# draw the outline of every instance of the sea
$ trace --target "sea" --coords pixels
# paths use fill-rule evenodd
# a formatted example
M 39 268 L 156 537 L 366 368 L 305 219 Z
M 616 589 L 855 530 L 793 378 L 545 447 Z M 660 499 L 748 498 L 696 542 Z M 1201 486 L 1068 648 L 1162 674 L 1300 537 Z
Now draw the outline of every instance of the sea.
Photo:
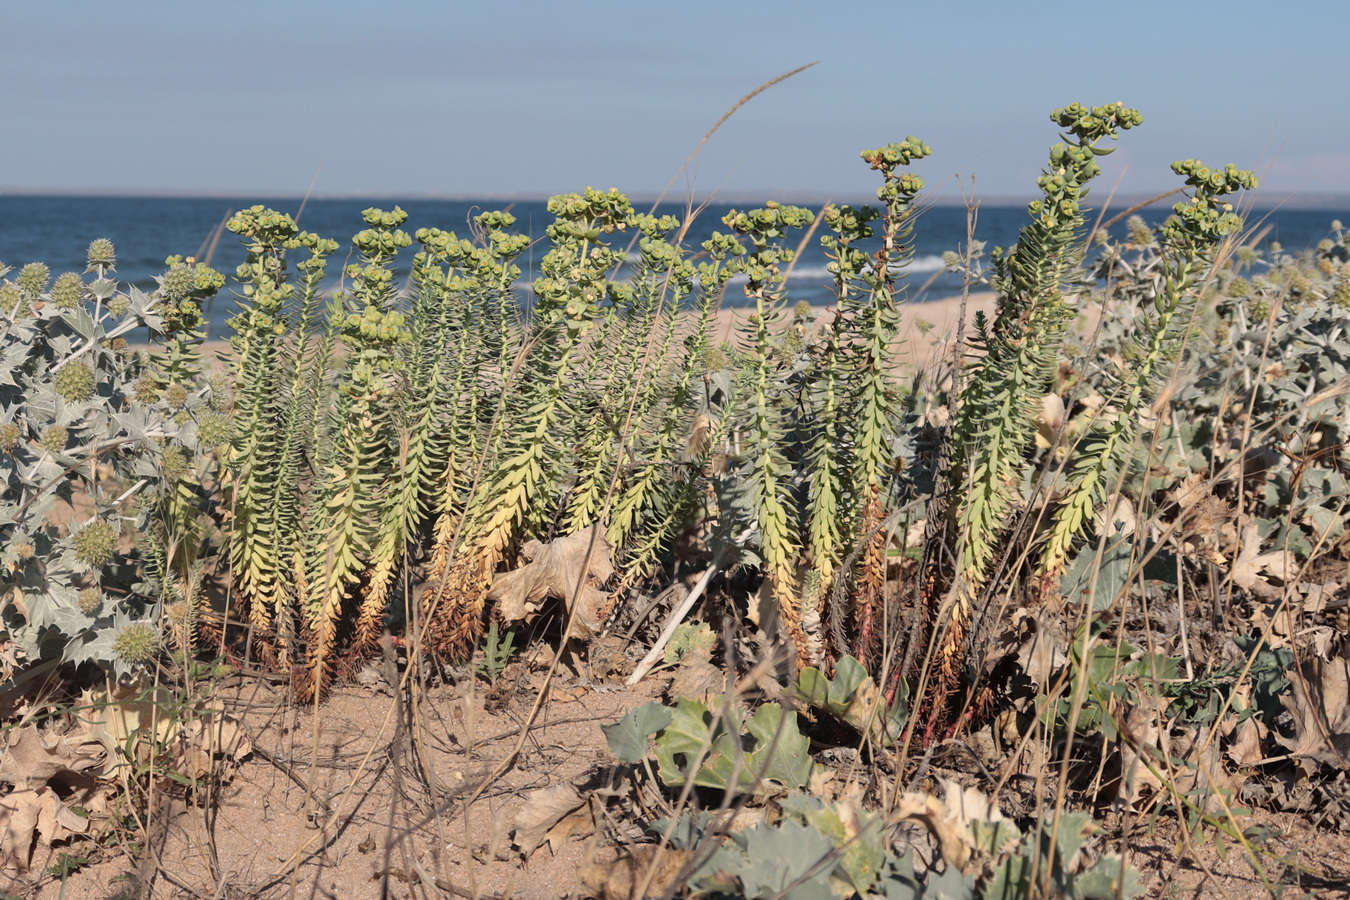
M 472 217 L 484 211 L 506 209 L 517 217 L 516 230 L 540 238 L 550 220 L 544 200 L 490 200 L 381 197 L 321 198 L 104 196 L 0 194 L 0 266 L 11 266 L 11 279 L 26 262 L 46 262 L 54 276 L 67 271 L 84 272 L 86 246 L 96 238 L 112 239 L 117 253 L 116 275 L 122 285 L 152 290 L 168 256 L 177 254 L 205 260 L 226 275 L 228 286 L 245 255 L 240 241 L 222 226 L 236 210 L 260 204 L 295 216 L 301 228 L 336 240 L 348 249 L 350 236 L 363 227 L 362 209 L 402 207 L 409 215 L 406 231 L 432 226 L 468 236 Z M 913 221 L 907 282 L 910 302 L 920 302 L 959 293 L 962 281 L 942 265 L 944 251 L 962 252 L 968 241 L 967 210 L 961 206 L 932 205 L 919 210 Z M 1333 220 L 1350 220 L 1349 206 L 1344 210 L 1283 208 L 1249 212 L 1255 239 L 1262 243 L 1277 241 L 1290 253 L 1312 247 L 1330 234 Z M 831 302 L 827 261 L 816 232 L 808 242 L 793 234 L 784 242 L 800 250 L 788 287 L 789 300 L 825 304 Z M 973 237 L 990 248 L 1013 245 L 1028 216 L 1025 204 L 981 204 Z M 693 218 L 685 243 L 695 249 L 712 231 L 723 228 L 720 220 L 730 210 L 749 206 L 713 203 L 702 207 Z M 230 287 L 207 308 L 210 338 L 228 337 L 226 323 L 234 305 Z M 527 295 L 533 267 L 547 250 L 541 240 L 522 256 L 522 296 Z M 689 217 L 686 204 L 664 203 L 655 212 Z M 1169 210 L 1165 203 L 1141 211 L 1146 221 L 1159 221 Z M 736 306 L 738 292 L 733 284 L 724 302 Z M 399 258 L 404 278 L 413 249 Z M 1107 230 L 1123 237 L 1123 220 Z M 1109 220 L 1117 211 L 1109 209 L 1099 221 Z M 798 204 L 819 209 L 819 201 Z

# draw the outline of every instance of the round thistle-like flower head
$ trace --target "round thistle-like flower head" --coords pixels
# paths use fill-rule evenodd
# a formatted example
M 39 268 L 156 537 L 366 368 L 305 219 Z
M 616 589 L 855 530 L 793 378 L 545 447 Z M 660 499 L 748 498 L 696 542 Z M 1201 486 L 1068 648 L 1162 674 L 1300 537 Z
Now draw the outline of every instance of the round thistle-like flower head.
M 161 462 L 163 476 L 166 482 L 172 483 L 177 481 L 189 472 L 189 462 L 183 450 L 176 446 L 169 446 L 164 449 Z
M 1128 218 L 1126 227 L 1128 242 L 1137 247 L 1145 247 L 1152 246 L 1155 242 L 1154 232 L 1142 217 L 1136 215 Z
M 1333 306 L 1344 311 L 1350 311 L 1350 279 L 1342 279 L 1336 286 L 1329 298 L 1329 300 Z
M 195 273 L 190 265 L 181 262 L 172 263 L 162 279 L 162 291 L 165 297 L 171 301 L 179 301 L 189 296 L 194 289 L 196 280 Z
M 955 270 L 960 268 L 962 261 L 961 257 L 956 251 L 949 250 L 942 253 L 942 262 L 945 268 L 951 270 Z
M 115 249 L 113 243 L 105 238 L 99 238 L 91 242 L 87 249 L 87 265 L 90 270 L 99 267 L 113 268 L 115 264 Z
M 2 284 L 0 288 L 0 314 L 8 315 L 13 314 L 24 302 L 23 294 L 18 287 L 12 284 Z
M 44 449 L 54 456 L 64 452 L 69 436 L 68 428 L 60 425 L 52 425 L 44 429 L 40 437 L 40 442 Z
M 209 408 L 216 412 L 222 412 L 228 409 L 233 400 L 232 383 L 229 377 L 222 373 L 214 373 L 207 378 L 207 383 L 210 390 L 208 401 Z
M 0 452 L 10 452 L 17 446 L 22 436 L 22 431 L 17 424 L 11 422 L 9 423 L 0 424 Z
M 157 402 L 160 397 L 160 387 L 156 379 L 148 374 L 142 374 L 134 383 L 132 387 L 132 398 L 137 404 L 148 405 Z
M 57 277 L 51 292 L 52 299 L 58 309 L 67 310 L 77 308 L 84 299 L 84 287 L 83 282 L 79 274 L 72 272 L 67 272 Z
M 75 557 L 80 563 L 93 570 L 101 569 L 114 555 L 119 534 L 115 526 L 106 520 L 99 519 L 85 526 L 75 533 L 73 542 Z
M 86 587 L 79 592 L 77 606 L 81 613 L 87 616 L 94 616 L 102 606 L 103 600 L 102 592 L 98 588 L 92 587 Z
M 18 275 L 15 282 L 20 291 L 29 299 L 35 299 L 46 289 L 50 279 L 50 270 L 45 264 L 34 262 L 23 266 Z
M 183 385 L 177 382 L 173 382 L 165 386 L 163 393 L 163 398 L 170 408 L 175 410 L 180 409 L 186 405 L 188 399 L 189 393 L 188 389 Z
M 168 604 L 164 608 L 164 620 L 168 628 L 171 639 L 175 644 L 181 647 L 186 642 L 191 616 L 191 608 L 185 600 L 178 600 Z
M 219 447 L 230 442 L 233 436 L 233 425 L 230 419 L 216 412 L 208 412 L 201 416 L 198 423 L 198 436 L 202 446 L 210 448 Z
M 704 350 L 702 363 L 704 368 L 710 371 L 717 371 L 726 367 L 729 363 L 728 357 L 721 348 L 713 347 L 709 347 Z
M 113 638 L 112 652 L 123 662 L 133 665 L 149 661 L 158 649 L 159 639 L 156 629 L 152 625 L 142 622 L 135 622 L 122 627 Z
M 59 370 L 54 381 L 54 386 L 57 393 L 69 402 L 81 403 L 93 396 L 95 387 L 95 374 L 90 366 L 82 361 L 78 361 L 65 366 Z
M 126 314 L 129 308 L 129 298 L 124 294 L 119 293 L 113 296 L 107 303 L 107 308 L 110 314 L 116 318 L 121 318 Z

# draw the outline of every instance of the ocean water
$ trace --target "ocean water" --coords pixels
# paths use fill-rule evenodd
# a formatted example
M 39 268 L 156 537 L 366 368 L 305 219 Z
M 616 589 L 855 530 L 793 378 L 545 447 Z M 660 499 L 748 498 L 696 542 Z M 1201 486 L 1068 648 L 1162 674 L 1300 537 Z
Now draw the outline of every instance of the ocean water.
M 301 228 L 338 240 L 344 248 L 352 234 L 364 227 L 360 214 L 363 209 L 401 207 L 409 213 L 408 231 L 431 226 L 467 235 L 469 218 L 484 210 L 509 209 L 518 219 L 516 230 L 539 237 L 550 220 L 543 201 L 451 200 L 384 198 L 315 199 L 303 204 L 299 198 L 241 198 L 0 195 L 0 263 L 15 268 L 32 261 L 45 262 L 55 275 L 67 271 L 83 272 L 88 242 L 101 237 L 112 239 L 117 251 L 117 276 L 121 282 L 151 290 L 167 256 L 178 254 L 207 259 L 232 282 L 234 270 L 245 258 L 239 239 L 219 228 L 234 211 L 260 203 L 296 216 Z M 960 279 L 945 271 L 940 258 L 946 250 L 960 251 L 967 240 L 966 209 L 953 206 L 933 206 L 923 209 L 914 220 L 908 294 L 912 302 L 944 297 L 960 290 Z M 1252 213 L 1248 219 L 1269 227 L 1264 240 L 1278 240 L 1289 250 L 1308 248 L 1327 236 L 1333 219 L 1350 220 L 1350 211 L 1281 209 Z M 820 230 L 803 246 L 789 285 L 789 297 L 818 304 L 830 302 L 827 259 L 819 243 Z M 983 205 L 979 210 L 976 238 L 992 246 L 1011 246 L 1027 217 L 1025 205 Z M 695 247 L 721 225 L 721 218 L 733 206 L 714 203 L 701 211 L 692 224 L 686 243 Z M 208 310 L 212 337 L 223 336 L 232 304 L 229 286 Z M 545 251 L 539 243 L 520 258 L 526 284 L 532 265 Z M 1144 217 L 1157 220 L 1168 211 L 1165 205 L 1145 210 Z M 685 217 L 683 205 L 665 204 L 659 211 Z M 727 303 L 737 303 L 735 285 L 728 292 Z M 1118 237 L 1123 231 L 1123 222 L 1112 229 Z M 406 267 L 411 250 L 400 260 Z M 787 242 L 796 247 L 796 235 Z

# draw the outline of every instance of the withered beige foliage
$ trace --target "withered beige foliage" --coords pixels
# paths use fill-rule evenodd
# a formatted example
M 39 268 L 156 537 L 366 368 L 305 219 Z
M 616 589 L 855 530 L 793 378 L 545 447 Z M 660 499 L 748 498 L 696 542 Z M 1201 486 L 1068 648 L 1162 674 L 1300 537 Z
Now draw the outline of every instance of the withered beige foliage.
M 575 834 L 592 832 L 594 825 L 588 802 L 571 783 L 561 784 L 531 792 L 515 819 L 514 844 L 526 858 L 546 841 L 555 853 L 561 844 Z
M 50 844 L 87 831 L 90 821 L 88 815 L 78 815 L 72 808 L 81 806 L 87 813 L 101 811 L 111 790 L 99 777 L 105 757 L 103 746 L 85 736 L 67 736 L 43 731 L 31 724 L 7 729 L 0 745 L 0 781 L 11 786 L 11 791 L 0 798 L 0 869 L 27 871 L 35 841 Z
M 522 547 L 521 554 L 526 564 L 515 570 L 497 576 L 488 595 L 489 600 L 495 602 L 499 613 L 506 622 L 527 621 L 535 617 L 548 599 L 557 599 L 566 602 L 573 621 L 567 637 L 588 638 L 601 626 L 600 613 L 609 596 L 595 586 L 608 580 L 615 573 L 610 557 L 612 549 L 600 526 L 594 525 L 575 534 L 546 543 L 533 539 Z
M 1278 698 L 1293 717 L 1295 737 L 1291 739 L 1275 734 L 1276 739 L 1287 748 L 1308 774 L 1312 774 L 1321 764 L 1340 769 L 1350 768 L 1350 656 L 1350 648 L 1346 648 L 1330 660 L 1308 659 L 1300 669 L 1291 669 L 1287 673 L 1293 688 Z

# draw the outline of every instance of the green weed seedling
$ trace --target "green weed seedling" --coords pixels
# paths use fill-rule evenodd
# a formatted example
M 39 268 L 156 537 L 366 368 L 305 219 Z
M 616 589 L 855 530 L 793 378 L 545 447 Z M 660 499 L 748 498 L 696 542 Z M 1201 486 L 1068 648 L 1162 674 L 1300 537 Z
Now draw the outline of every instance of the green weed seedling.
M 476 670 L 478 675 L 495 686 L 505 669 L 515 648 L 516 632 L 508 629 L 503 636 L 495 619 L 489 624 L 482 649 L 483 657 Z

